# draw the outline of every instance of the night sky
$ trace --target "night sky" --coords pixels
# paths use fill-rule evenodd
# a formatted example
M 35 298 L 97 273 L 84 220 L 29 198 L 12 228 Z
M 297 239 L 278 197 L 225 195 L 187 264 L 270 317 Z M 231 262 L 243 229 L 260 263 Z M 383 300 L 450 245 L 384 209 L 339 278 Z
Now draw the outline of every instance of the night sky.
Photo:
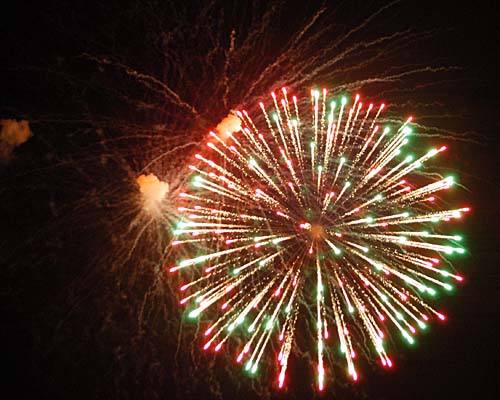
M 131 198 L 138 195 L 134 174 L 144 170 L 162 177 L 162 168 L 170 168 L 167 160 L 150 164 L 162 151 L 162 136 L 179 135 L 196 143 L 233 108 L 268 94 L 281 69 L 251 90 L 251 84 L 324 3 L 299 4 L 283 2 L 176 2 L 147 0 L 131 2 L 109 1 L 100 3 L 52 1 L 7 6 L 0 17 L 0 119 L 28 120 L 34 136 L 0 159 L 0 363 L 1 398 L 61 399 L 164 398 L 270 398 L 432 399 L 500 398 L 500 345 L 500 212 L 500 141 L 499 14 L 494 2 L 399 2 L 378 13 L 369 26 L 350 38 L 351 46 L 365 35 L 368 40 L 407 29 L 421 34 L 417 40 L 359 71 L 313 76 L 315 83 L 332 87 L 400 66 L 431 66 L 438 70 L 404 77 L 397 82 L 360 88 L 360 92 L 395 104 L 394 111 L 414 114 L 417 121 L 455 134 L 455 138 L 437 138 L 450 147 L 440 163 L 457 176 L 463 188 L 453 191 L 453 201 L 473 207 L 459 228 L 464 233 L 467 256 L 455 258 L 454 265 L 466 278 L 452 296 L 440 296 L 439 303 L 448 316 L 446 323 L 434 323 L 414 348 L 395 343 L 395 370 L 388 371 L 362 361 L 358 369 L 362 380 L 355 385 L 343 384 L 341 372 L 322 397 L 315 392 L 309 365 L 295 361 L 285 393 L 277 392 L 269 375 L 258 385 L 225 358 L 199 355 L 200 343 L 190 344 L 197 328 L 186 326 L 178 345 L 179 323 L 185 319 L 174 295 L 178 279 L 153 272 L 162 257 L 161 242 L 167 240 L 160 226 L 153 224 L 131 255 L 127 251 L 144 218 L 131 228 L 130 221 L 141 212 Z M 382 2 L 345 1 L 334 7 L 327 2 L 315 33 L 329 26 L 328 34 L 303 57 L 321 56 L 336 32 L 347 32 L 387 4 Z M 262 22 L 260 35 L 243 58 L 229 67 L 227 87 L 223 85 L 224 59 L 234 31 L 236 47 L 257 28 L 266 11 L 276 7 L 274 22 Z M 188 107 L 162 95 L 159 84 L 139 78 L 130 71 L 138 71 L 168 85 L 198 112 L 194 117 Z M 376 51 L 362 55 L 376 58 Z M 280 68 L 294 69 L 285 62 Z

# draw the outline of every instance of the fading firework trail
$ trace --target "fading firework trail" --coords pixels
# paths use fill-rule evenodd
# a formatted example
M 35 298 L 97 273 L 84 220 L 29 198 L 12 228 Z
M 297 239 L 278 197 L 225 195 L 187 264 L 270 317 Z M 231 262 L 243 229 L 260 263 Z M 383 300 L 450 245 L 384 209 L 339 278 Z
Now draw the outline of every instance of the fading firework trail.
M 203 269 L 198 276 L 180 288 L 186 295 L 181 302 L 190 306 L 189 318 L 195 318 L 206 312 L 211 321 L 204 333 L 204 348 L 218 351 L 233 334 L 243 339 L 235 359 L 251 374 L 255 374 L 266 350 L 278 347 L 277 386 L 283 388 L 290 354 L 297 339 L 299 320 L 314 316 L 311 347 L 315 352 L 318 390 L 325 388 L 326 360 L 335 358 L 339 347 L 351 379 L 358 380 L 355 364 L 358 340 L 366 336 L 383 366 L 392 367 L 385 341 L 389 333 L 397 333 L 411 345 L 418 330 L 425 330 L 431 318 L 444 320 L 445 316 L 426 303 L 440 290 L 451 291 L 453 279 L 460 282 L 463 278 L 439 266 L 442 257 L 466 251 L 458 244 L 462 237 L 439 232 L 437 222 L 459 219 L 469 208 L 441 209 L 442 200 L 433 194 L 453 186 L 453 178 L 418 172 L 425 164 L 445 150 L 445 145 L 414 158 L 403 153 L 412 132 L 411 117 L 397 127 L 381 126 L 380 116 L 386 105 L 363 105 L 358 94 L 350 106 L 346 98 L 329 99 L 326 91 L 312 90 L 310 101 L 300 102 L 283 88 L 279 98 L 272 92 L 272 112 L 260 103 L 263 115 L 260 122 L 254 121 L 246 111 L 236 112 L 243 126 L 236 132 L 210 133 L 207 154 L 196 154 L 197 164 L 190 166 L 194 173 L 191 190 L 180 195 L 185 218 L 177 228 L 174 244 L 207 252 L 180 262 L 169 271 Z M 313 112 L 301 115 L 303 108 L 310 108 Z

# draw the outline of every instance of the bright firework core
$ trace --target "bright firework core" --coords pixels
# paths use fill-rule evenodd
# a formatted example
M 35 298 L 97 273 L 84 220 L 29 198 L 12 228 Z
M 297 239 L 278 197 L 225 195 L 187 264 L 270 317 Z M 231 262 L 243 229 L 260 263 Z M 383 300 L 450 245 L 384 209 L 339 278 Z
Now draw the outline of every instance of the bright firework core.
M 300 229 L 304 229 L 307 233 L 306 240 L 311 243 L 311 246 L 314 244 L 320 245 L 327 238 L 328 234 L 323 225 L 316 223 L 312 224 L 308 223 L 298 225 Z M 312 246 L 310 253 L 312 254 Z
M 309 234 L 312 240 L 318 242 L 323 241 L 326 237 L 326 232 L 323 226 L 318 224 L 309 225 L 305 228 L 309 230 Z
M 191 190 L 180 195 L 185 218 L 176 229 L 174 245 L 184 244 L 195 251 L 192 258 L 179 261 L 170 271 L 192 268 L 201 273 L 180 288 L 186 295 L 180 302 L 189 306 L 189 318 L 196 318 L 203 314 L 205 349 L 219 350 L 234 335 L 241 339 L 236 359 L 248 373 L 255 374 L 266 353 L 278 347 L 277 387 L 284 387 L 289 359 L 296 341 L 298 320 L 313 317 L 318 390 L 323 390 L 327 379 L 325 364 L 340 353 L 345 360 L 348 375 L 355 381 L 359 378 L 355 366 L 358 344 L 368 341 L 383 367 L 392 367 L 386 336 L 389 332 L 396 333 L 411 346 L 419 330 L 425 330 L 432 318 L 446 319 L 427 302 L 441 290 L 452 291 L 452 282 L 463 280 L 440 261 L 447 256 L 466 252 L 460 245 L 461 236 L 444 232 L 441 223 L 460 218 L 470 208 L 440 209 L 442 203 L 435 193 L 451 188 L 455 179 L 418 171 L 434 157 L 446 150 L 446 146 L 432 149 L 416 158 L 404 152 L 412 132 L 411 117 L 398 126 L 381 126 L 380 115 L 385 106 L 364 105 L 357 95 L 350 106 L 347 98 L 329 99 L 326 91 L 312 90 L 310 99 L 300 103 L 294 95 L 291 100 L 285 88 L 280 99 L 272 92 L 273 106 L 270 113 L 261 102 L 262 117 L 254 121 L 246 111 L 236 113 L 241 122 L 234 132 L 210 133 L 207 152 L 195 156 L 197 163 L 189 167 L 195 173 Z

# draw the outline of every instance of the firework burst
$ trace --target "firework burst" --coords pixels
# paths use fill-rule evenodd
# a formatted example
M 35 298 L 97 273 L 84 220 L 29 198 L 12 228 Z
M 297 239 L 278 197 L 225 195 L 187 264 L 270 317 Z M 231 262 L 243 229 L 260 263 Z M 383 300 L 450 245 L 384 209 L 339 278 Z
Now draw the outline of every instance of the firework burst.
M 180 194 L 182 204 L 179 209 L 185 216 L 177 228 L 174 244 L 205 253 L 179 262 L 169 270 L 197 270 L 201 273 L 180 288 L 186 295 L 180 302 L 189 306 L 189 318 L 207 317 L 203 348 L 219 351 L 232 335 L 242 338 L 234 358 L 251 374 L 255 374 L 265 354 L 277 349 L 277 385 L 284 387 L 290 355 L 297 341 L 300 320 L 313 318 L 310 345 L 315 352 L 318 390 L 325 388 L 327 359 L 336 359 L 339 347 L 351 379 L 358 380 L 355 362 L 359 340 L 367 337 L 383 367 L 393 366 L 386 340 L 389 334 L 396 333 L 411 345 L 418 330 L 425 330 L 432 318 L 444 320 L 445 316 L 429 305 L 428 301 L 441 290 L 451 291 L 453 282 L 463 278 L 439 266 L 440 261 L 448 255 L 465 251 L 459 244 L 461 236 L 440 231 L 438 222 L 459 219 L 468 207 L 448 209 L 436 194 L 454 185 L 454 177 L 443 177 L 421 171 L 422 167 L 445 150 L 444 145 L 413 158 L 404 151 L 412 134 L 411 117 L 396 126 L 387 126 L 381 116 L 386 105 L 363 104 L 357 94 L 349 106 L 347 97 L 329 98 L 327 90 L 312 90 L 310 99 L 300 101 L 283 87 L 279 97 L 273 92 L 271 109 L 260 103 L 262 114 L 254 121 L 246 111 L 235 112 L 243 125 L 235 132 L 210 133 L 207 153 L 196 154 L 197 164 L 190 167 L 193 172 L 192 190 Z

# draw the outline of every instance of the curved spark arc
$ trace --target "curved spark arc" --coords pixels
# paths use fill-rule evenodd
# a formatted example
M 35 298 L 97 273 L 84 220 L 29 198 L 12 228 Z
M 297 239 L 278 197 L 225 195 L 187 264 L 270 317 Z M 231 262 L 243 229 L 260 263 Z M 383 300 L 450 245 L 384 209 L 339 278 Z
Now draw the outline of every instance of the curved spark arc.
M 309 314 L 300 311 L 304 304 L 314 310 L 317 363 L 317 384 L 320 391 L 324 389 L 326 376 L 325 359 L 334 344 L 327 326 L 334 326 L 349 375 L 357 381 L 355 339 L 348 328 L 353 325 L 360 326 L 366 333 L 383 366 L 393 367 L 383 342 L 391 327 L 412 345 L 417 329 L 426 330 L 430 314 L 442 320 L 444 316 L 427 303 L 425 297 L 435 295 L 439 289 L 452 290 L 450 279 L 461 281 L 462 277 L 438 267 L 441 255 L 466 252 L 459 244 L 460 236 L 435 233 L 433 223 L 460 218 L 469 207 L 433 212 L 434 194 L 453 185 L 452 176 L 428 183 L 429 178 L 415 171 L 435 156 L 446 150 L 446 146 L 431 150 L 415 160 L 402 154 L 411 132 L 411 116 L 398 128 L 380 127 L 379 117 L 385 106 L 363 105 L 358 94 L 350 107 L 346 97 L 328 102 L 327 89 L 310 91 L 311 116 L 299 115 L 301 105 L 295 95 L 290 103 L 284 87 L 280 101 L 275 93 L 271 93 L 274 109 L 270 114 L 260 102 L 264 124 L 255 123 L 246 111 L 236 112 L 242 123 L 241 131 L 218 134 L 210 132 L 209 155 L 197 154 L 198 166 L 194 166 L 193 190 L 180 196 L 186 205 L 178 209 L 187 216 L 174 233 L 179 237 L 173 244 L 204 246 L 214 251 L 178 263 L 170 272 L 203 265 L 204 275 L 180 288 L 191 292 L 180 302 L 193 305 L 188 317 L 194 318 L 220 303 L 219 315 L 206 332 L 205 350 L 212 346 L 218 352 L 231 335 L 240 335 L 246 340 L 236 359 L 250 374 L 255 374 L 266 348 L 270 348 L 275 333 L 279 344 L 278 363 L 278 388 L 284 387 L 288 362 L 296 334 L 297 320 Z

